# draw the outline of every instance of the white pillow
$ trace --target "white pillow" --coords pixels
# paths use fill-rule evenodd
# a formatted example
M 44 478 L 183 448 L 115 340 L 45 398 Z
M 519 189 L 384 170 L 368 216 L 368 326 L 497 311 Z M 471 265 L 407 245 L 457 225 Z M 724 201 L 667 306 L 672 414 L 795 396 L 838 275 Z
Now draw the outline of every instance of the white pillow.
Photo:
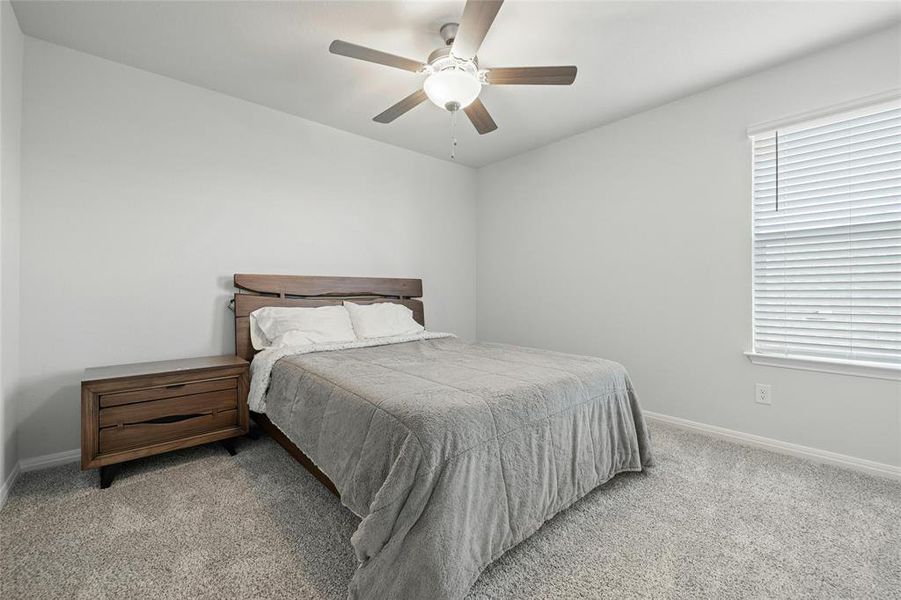
M 347 308 L 357 339 L 368 339 L 402 335 L 412 335 L 423 331 L 424 327 L 414 320 L 412 310 L 400 304 L 385 302 L 361 305 L 346 301 L 343 305 Z
M 311 338 L 304 331 L 298 330 L 291 330 L 273 339 L 269 345 L 269 347 L 277 348 L 285 346 L 302 346 L 314 344 Z
M 283 345 L 299 345 L 307 343 L 329 343 L 352 342 L 356 339 L 348 312 L 342 305 L 311 308 L 301 307 L 264 307 L 251 312 L 251 337 L 254 348 L 259 349 L 272 346 L 277 342 Z
M 257 309 L 257 311 L 253 311 L 249 316 L 250 330 L 250 334 L 252 345 L 255 350 L 261 350 L 270 346 L 270 342 L 260 328 L 255 313 L 262 309 Z

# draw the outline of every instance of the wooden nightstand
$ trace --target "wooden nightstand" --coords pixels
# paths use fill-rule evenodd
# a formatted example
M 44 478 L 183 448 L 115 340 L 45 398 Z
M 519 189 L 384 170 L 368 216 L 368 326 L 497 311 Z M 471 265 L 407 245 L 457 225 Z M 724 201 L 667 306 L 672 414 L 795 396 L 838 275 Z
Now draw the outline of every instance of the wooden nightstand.
M 240 357 L 229 355 L 86 369 L 82 382 L 81 425 L 81 470 L 100 468 L 101 489 L 110 486 L 120 463 L 134 459 L 215 441 L 223 441 L 230 454 L 234 454 L 234 438 L 246 434 L 249 427 L 247 399 L 249 380 L 249 363 Z

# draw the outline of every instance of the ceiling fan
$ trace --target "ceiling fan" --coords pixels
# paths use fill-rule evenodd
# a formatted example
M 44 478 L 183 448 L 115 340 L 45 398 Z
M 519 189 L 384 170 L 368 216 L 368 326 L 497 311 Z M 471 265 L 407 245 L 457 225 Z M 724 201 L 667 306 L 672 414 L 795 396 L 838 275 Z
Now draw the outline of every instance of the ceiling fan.
M 460 23 L 447 23 L 439 29 L 446 46 L 432 52 L 425 63 L 338 40 L 333 41 L 329 47 L 331 53 L 428 75 L 421 88 L 373 118 L 377 123 L 389 123 L 428 99 L 438 106 L 452 113 L 462 109 L 480 135 L 496 130 L 497 125 L 478 97 L 483 84 L 494 85 L 572 85 L 578 72 L 575 66 L 514 67 L 508 68 L 480 68 L 476 54 L 504 0 L 467 0 Z

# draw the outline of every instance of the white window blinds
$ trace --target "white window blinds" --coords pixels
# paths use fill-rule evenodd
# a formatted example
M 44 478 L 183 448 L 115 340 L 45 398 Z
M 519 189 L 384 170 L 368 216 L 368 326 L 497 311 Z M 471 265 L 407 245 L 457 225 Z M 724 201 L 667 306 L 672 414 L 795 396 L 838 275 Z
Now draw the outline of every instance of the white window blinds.
M 753 136 L 753 322 L 754 351 L 762 354 L 901 365 L 901 103 L 893 103 Z

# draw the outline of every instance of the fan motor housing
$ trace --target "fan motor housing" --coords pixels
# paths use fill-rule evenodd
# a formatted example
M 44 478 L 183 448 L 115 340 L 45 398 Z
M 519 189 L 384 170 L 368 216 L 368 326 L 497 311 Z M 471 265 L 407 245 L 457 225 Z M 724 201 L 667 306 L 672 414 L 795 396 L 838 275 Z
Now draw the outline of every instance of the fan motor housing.
M 451 55 L 451 48 L 448 46 L 436 50 L 431 53 L 428 58 L 428 63 L 432 70 L 436 72 L 450 68 L 456 68 L 477 74 L 478 70 L 478 61 L 475 56 L 470 60 L 464 60 Z

